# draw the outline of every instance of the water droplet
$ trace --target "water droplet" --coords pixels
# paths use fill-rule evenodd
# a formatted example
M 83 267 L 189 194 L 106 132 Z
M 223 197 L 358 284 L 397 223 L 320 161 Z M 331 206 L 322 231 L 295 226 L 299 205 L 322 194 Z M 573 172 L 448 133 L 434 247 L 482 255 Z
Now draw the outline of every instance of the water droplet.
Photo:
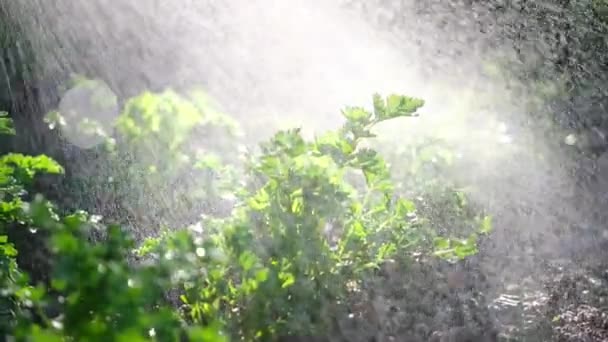
M 57 320 L 53 320 L 52 319 L 51 324 L 55 329 L 59 330 L 63 329 L 63 325 L 62 322 L 61 322 Z
M 189 226 L 190 230 L 196 233 L 202 233 L 203 231 L 202 223 L 201 222 L 197 222 L 196 224 Z
M 577 143 L 577 139 L 576 135 L 572 134 L 569 134 L 569 135 L 565 137 L 564 141 L 566 145 L 572 146 L 576 144 Z

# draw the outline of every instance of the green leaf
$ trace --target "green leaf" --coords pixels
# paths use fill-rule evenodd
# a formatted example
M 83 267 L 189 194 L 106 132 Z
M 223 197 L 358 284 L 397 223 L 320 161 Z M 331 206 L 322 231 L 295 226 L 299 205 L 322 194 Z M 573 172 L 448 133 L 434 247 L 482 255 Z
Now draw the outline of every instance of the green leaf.
M 267 280 L 268 278 L 269 273 L 269 269 L 265 268 L 263 268 L 256 273 L 256 277 L 255 278 L 257 282 L 261 283 Z
M 453 257 L 455 249 L 439 249 L 441 250 L 436 250 L 433 254 L 433 255 L 444 258 L 448 258 L 449 259 Z
M 466 194 L 462 191 L 454 191 L 453 194 L 456 204 L 459 207 L 457 208 L 463 209 L 467 206 L 468 202 Z
M 416 98 L 393 94 L 388 96 L 385 103 L 382 103 L 379 98 L 375 97 L 374 100 L 375 106 L 384 109 L 377 112 L 375 120 L 380 121 L 398 117 L 405 117 L 414 115 L 418 109 L 424 105 L 424 101 Z M 386 106 L 382 108 L 381 104 Z
M 65 290 L 67 286 L 67 282 L 65 280 L 61 279 L 52 279 L 51 282 L 51 287 L 56 290 L 61 291 Z
M 244 271 L 247 271 L 253 268 L 257 261 L 257 257 L 251 252 L 250 251 L 246 251 L 240 255 L 239 259 L 239 263 L 241 267 L 242 267 Z
M 8 243 L 7 243 L 5 244 L 0 245 L 0 251 L 1 251 L 3 252 L 1 253 L 10 258 L 13 258 L 17 256 L 18 255 L 18 251 L 12 244 Z
M 49 157 L 45 155 L 33 156 L 28 156 L 17 153 L 10 153 L 0 157 L 0 165 L 5 164 L 16 168 L 25 172 L 30 178 L 41 172 L 52 174 L 59 174 L 63 173 L 63 169 L 59 164 Z
M 292 286 L 295 282 L 295 278 L 293 274 L 289 272 L 281 272 L 279 275 L 279 277 L 282 281 L 281 288 L 286 288 Z
M 14 128 L 12 119 L 8 117 L 8 113 L 1 111 L 0 112 L 0 134 L 10 135 L 14 135 L 16 133 Z
M 442 237 L 439 237 L 434 240 L 434 245 L 437 250 L 442 251 L 448 250 L 450 247 L 450 240 L 446 238 Z
M 476 244 L 467 243 L 457 246 L 454 250 L 455 254 L 458 258 L 463 259 L 469 256 L 475 255 L 478 251 Z
M 304 202 L 302 197 L 296 197 L 292 199 L 291 212 L 295 214 L 300 214 L 302 213 L 302 209 L 304 205 Z
M 477 235 L 473 233 L 467 239 L 463 240 L 456 240 L 452 241 L 454 246 L 454 253 L 457 258 L 463 259 L 469 256 L 474 255 L 478 252 L 477 245 Z
M 264 189 L 260 189 L 255 195 L 248 199 L 248 204 L 251 208 L 252 209 L 257 211 L 261 211 L 270 206 L 270 197 L 268 192 Z
M 332 156 L 337 162 L 345 161 L 354 151 L 354 146 L 341 135 L 337 132 L 329 132 L 316 139 L 316 147 L 319 152 L 328 154 Z
M 416 211 L 416 207 L 415 203 L 409 200 L 403 199 L 400 198 L 397 202 L 396 205 L 396 211 L 397 215 L 403 217 L 415 212 Z
M 392 255 L 398 251 L 396 250 L 398 250 L 396 245 L 392 243 L 385 243 L 379 248 L 377 256 L 378 261 L 383 261 L 388 258 Z
M 366 124 L 370 123 L 372 117 L 371 113 L 363 108 L 359 107 L 347 107 L 342 111 L 342 115 L 349 121 L 359 124 Z
M 493 230 L 492 217 L 490 216 L 485 216 L 482 221 L 481 224 L 480 230 L 479 231 L 484 234 L 488 234 L 489 233 Z
M 283 154 L 292 158 L 303 154 L 307 152 L 307 145 L 300 133 L 301 129 L 290 129 L 292 130 L 281 131 L 277 132 L 270 142 L 262 145 L 263 149 L 270 155 L 279 155 Z

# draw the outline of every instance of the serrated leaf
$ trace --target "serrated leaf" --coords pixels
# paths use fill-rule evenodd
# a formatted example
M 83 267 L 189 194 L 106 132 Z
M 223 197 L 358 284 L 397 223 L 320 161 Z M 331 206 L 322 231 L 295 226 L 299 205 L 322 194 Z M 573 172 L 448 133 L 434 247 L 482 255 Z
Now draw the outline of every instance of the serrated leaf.
M 415 114 L 418 109 L 424 105 L 424 101 L 423 100 L 411 97 L 393 94 L 387 97 L 385 104 L 385 110 L 378 111 L 376 118 L 377 121 L 387 120 L 392 118 L 401 117 L 411 116 Z M 375 107 L 384 108 L 379 104 L 381 103 L 379 99 L 375 97 L 374 99 Z
M 347 107 L 342 111 L 342 115 L 348 120 L 354 123 L 361 124 L 366 124 L 370 122 L 372 115 L 370 112 L 363 108 L 359 107 Z
M 413 213 L 416 211 L 416 207 L 415 203 L 409 200 L 403 199 L 399 199 L 396 205 L 396 211 L 397 215 L 401 216 L 405 216 L 409 214 Z

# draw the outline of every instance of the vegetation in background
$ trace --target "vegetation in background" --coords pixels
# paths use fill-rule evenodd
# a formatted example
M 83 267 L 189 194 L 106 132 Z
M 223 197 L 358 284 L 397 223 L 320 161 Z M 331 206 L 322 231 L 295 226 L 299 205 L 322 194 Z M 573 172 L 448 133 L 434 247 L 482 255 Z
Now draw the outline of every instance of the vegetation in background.
M 97 146 L 83 152 L 87 162 L 75 162 L 71 167 L 73 174 L 67 181 L 62 193 L 73 197 L 67 201 L 62 198 L 62 204 L 72 210 L 83 209 L 96 212 L 107 220 L 129 226 L 131 230 L 139 239 L 164 227 L 185 225 L 194 222 L 203 211 L 220 208 L 221 196 L 213 180 L 214 172 L 210 167 L 221 162 L 237 163 L 240 131 L 237 124 L 228 116 L 218 111 L 216 106 L 204 92 L 196 90 L 184 95 L 168 90 L 161 93 L 145 92 L 125 102 L 124 109 L 113 118 L 91 118 L 86 112 L 70 118 L 59 110 L 53 111 L 46 116 L 49 126 L 59 132 L 82 132 L 75 140 L 100 141 Z M 93 88 L 89 96 L 93 97 L 100 94 L 95 90 L 104 88 L 103 82 L 84 79 L 76 80 L 70 89 Z

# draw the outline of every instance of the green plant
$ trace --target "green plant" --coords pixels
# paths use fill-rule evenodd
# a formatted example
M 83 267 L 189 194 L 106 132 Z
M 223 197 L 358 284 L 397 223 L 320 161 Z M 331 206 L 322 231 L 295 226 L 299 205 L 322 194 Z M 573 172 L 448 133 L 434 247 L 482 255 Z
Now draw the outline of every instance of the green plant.
M 134 242 L 117 226 L 109 226 L 104 229 L 104 240 L 98 243 L 89 242 L 90 229 L 99 229 L 94 219 L 82 211 L 60 219 L 54 218 L 48 204 L 41 200 L 33 205 L 31 214 L 38 225 L 52 232 L 50 244 L 56 258 L 51 289 L 38 288 L 40 300 L 34 304 L 55 310 L 54 316 L 43 315 L 43 324 L 33 324 L 27 319 L 16 334 L 31 337 L 36 341 L 71 339 L 93 341 L 121 340 L 150 341 L 179 341 L 186 337 L 196 341 L 219 341 L 224 340 L 215 326 L 189 328 L 182 325 L 181 320 L 164 298 L 164 291 L 171 286 L 170 272 L 176 265 L 170 260 L 162 260 L 153 264 L 130 267 L 127 261 Z
M 27 196 L 22 190 L 37 172 L 62 172 L 60 166 L 46 156 L 32 157 L 10 154 L 0 159 L 3 190 L 1 218 L 46 232 L 54 266 L 49 284 L 29 284 L 15 261 L 15 250 L 6 237 L 0 238 L 2 269 L 0 285 L 11 316 L 4 332 L 21 339 L 38 341 L 71 340 L 98 341 L 112 340 L 165 341 L 220 341 L 229 337 L 239 340 L 272 340 L 287 335 L 323 335 L 331 332 L 333 319 L 366 287 L 365 282 L 387 261 L 411 262 L 413 255 L 439 255 L 451 258 L 463 258 L 476 252 L 476 234 L 488 232 L 490 225 L 489 218 L 466 239 L 450 239 L 448 234 L 440 234 L 426 225 L 414 202 L 401 197 L 391 177 L 387 163 L 375 150 L 364 146 L 363 141 L 374 137 L 372 130 L 378 123 L 395 118 L 413 116 L 424 101 L 394 94 L 386 98 L 374 95 L 372 111 L 357 107 L 345 108 L 342 112 L 347 122 L 340 128 L 307 142 L 297 129 L 278 132 L 241 166 L 206 152 L 189 166 L 214 175 L 201 183 L 220 197 L 232 196 L 232 212 L 214 215 L 209 213 L 188 229 L 169 230 L 145 240 L 136 249 L 134 242 L 124 230 L 115 225 L 103 225 L 97 216 L 78 210 L 62 216 L 55 206 L 41 197 Z M 132 130 L 122 136 L 128 141 L 123 148 L 149 148 L 143 140 L 161 138 L 162 108 L 176 101 L 184 105 L 175 111 L 193 114 L 192 106 L 170 92 L 158 98 L 151 94 L 136 99 L 126 108 L 140 108 L 129 112 L 144 117 L 139 123 L 123 117 L 121 129 Z M 186 139 L 175 145 L 167 140 L 156 149 L 169 148 L 168 158 L 182 152 Z M 160 172 L 165 177 L 174 177 L 179 168 L 169 165 Z M 140 162 L 131 166 L 143 172 L 148 164 Z M 178 130 L 169 134 L 179 140 Z
M 89 162 L 73 166 L 66 193 L 72 194 L 75 199 L 64 205 L 71 210 L 85 209 L 101 214 L 104 218 L 130 227 L 139 240 L 164 228 L 188 224 L 196 220 L 201 212 L 214 210 L 220 200 L 214 181 L 215 175 L 213 165 L 219 162 L 234 162 L 237 157 L 239 127 L 231 118 L 222 113 L 207 94 L 199 90 L 194 90 L 182 95 L 170 90 L 157 93 L 145 92 L 126 101 L 122 112 L 109 123 L 95 125 L 93 118 L 81 118 L 94 128 L 89 134 L 103 137 L 103 143 L 79 154 Z M 50 127 L 69 131 L 88 132 L 79 127 L 79 120 L 71 120 L 59 111 L 53 111 L 46 117 Z M 71 89 L 77 87 L 94 88 L 97 83 L 86 79 L 75 79 Z
M 182 231 L 149 241 L 143 249 L 159 258 L 169 255 L 185 262 L 178 272 L 182 278 L 183 294 L 179 297 L 185 307 L 186 317 L 194 323 L 203 323 L 212 317 L 220 317 L 235 337 L 247 340 L 269 340 L 282 335 L 327 333 L 338 303 L 346 303 L 354 288 L 362 288 L 362 282 L 391 257 L 405 259 L 414 252 L 462 258 L 475 253 L 475 233 L 465 240 L 440 239 L 436 233 L 419 224 L 414 203 L 397 196 L 386 163 L 378 153 L 361 145 L 361 141 L 374 137 L 372 130 L 377 123 L 398 117 L 414 115 L 423 102 L 417 99 L 395 95 L 384 98 L 374 95 L 374 111 L 357 107 L 344 109 L 343 114 L 347 121 L 339 130 L 327 133 L 311 141 L 305 141 L 297 129 L 279 132 L 268 142 L 262 145 L 261 154 L 250 158 L 241 178 L 243 185 L 232 189 L 237 198 L 232 215 L 226 218 L 207 217 L 189 233 Z
M 485 234 L 492 230 L 491 217 L 485 214 L 485 210 L 481 205 L 470 200 L 469 190 L 466 183 L 458 177 L 458 168 L 462 163 L 462 157 L 457 155 L 455 147 L 438 138 L 423 137 L 408 144 L 399 146 L 386 142 L 378 148 L 387 155 L 387 159 L 397 165 L 390 170 L 396 185 L 396 191 L 403 196 L 411 198 L 417 209 L 419 224 L 424 225 L 431 231 L 443 236 L 436 240 L 438 246 L 444 246 L 437 253 L 449 259 L 458 259 L 477 252 L 476 243 L 471 242 L 478 240 L 478 233 Z M 449 240 L 443 237 L 448 235 L 452 236 Z M 459 253 L 455 253 L 456 246 L 458 246 Z
M 26 202 L 26 187 L 38 173 L 61 173 L 63 168 L 46 156 L 33 157 L 16 154 L 0 156 L 0 300 L 0 313 L 3 317 L 0 332 L 4 337 L 11 335 L 20 339 L 43 341 L 81 340 L 92 341 L 120 340 L 153 341 L 177 341 L 186 337 L 198 341 L 220 341 L 224 339 L 216 327 L 187 328 L 182 326 L 179 318 L 163 298 L 164 290 L 171 286 L 170 270 L 176 266 L 169 261 L 132 268 L 128 263 L 128 255 L 132 249 L 132 242 L 118 226 L 100 227 L 96 218 L 80 211 L 62 218 L 56 214 L 52 204 L 38 196 Z M 26 229 L 30 227 L 50 233 L 49 244 L 55 262 L 50 286 L 29 284 L 27 275 L 20 270 L 16 262 L 17 250 L 8 239 L 9 229 Z M 104 239 L 100 243 L 90 242 L 91 230 L 103 230 Z M 13 133 L 10 120 L 0 121 L 0 129 L 4 132 Z
M 18 268 L 17 259 L 18 252 L 13 241 L 9 241 L 10 229 L 26 231 L 26 236 L 35 234 L 36 230 L 32 220 L 27 211 L 30 203 L 25 198 L 29 196 L 27 190 L 38 173 L 62 173 L 62 169 L 57 163 L 45 156 L 29 156 L 13 153 L 0 156 L 0 306 L 0 314 L 3 318 L 0 324 L 0 332 L 5 332 L 15 324 L 15 318 L 29 306 L 28 294 L 34 289 L 28 284 L 28 277 Z M 15 134 L 11 119 L 0 113 L 0 134 Z

